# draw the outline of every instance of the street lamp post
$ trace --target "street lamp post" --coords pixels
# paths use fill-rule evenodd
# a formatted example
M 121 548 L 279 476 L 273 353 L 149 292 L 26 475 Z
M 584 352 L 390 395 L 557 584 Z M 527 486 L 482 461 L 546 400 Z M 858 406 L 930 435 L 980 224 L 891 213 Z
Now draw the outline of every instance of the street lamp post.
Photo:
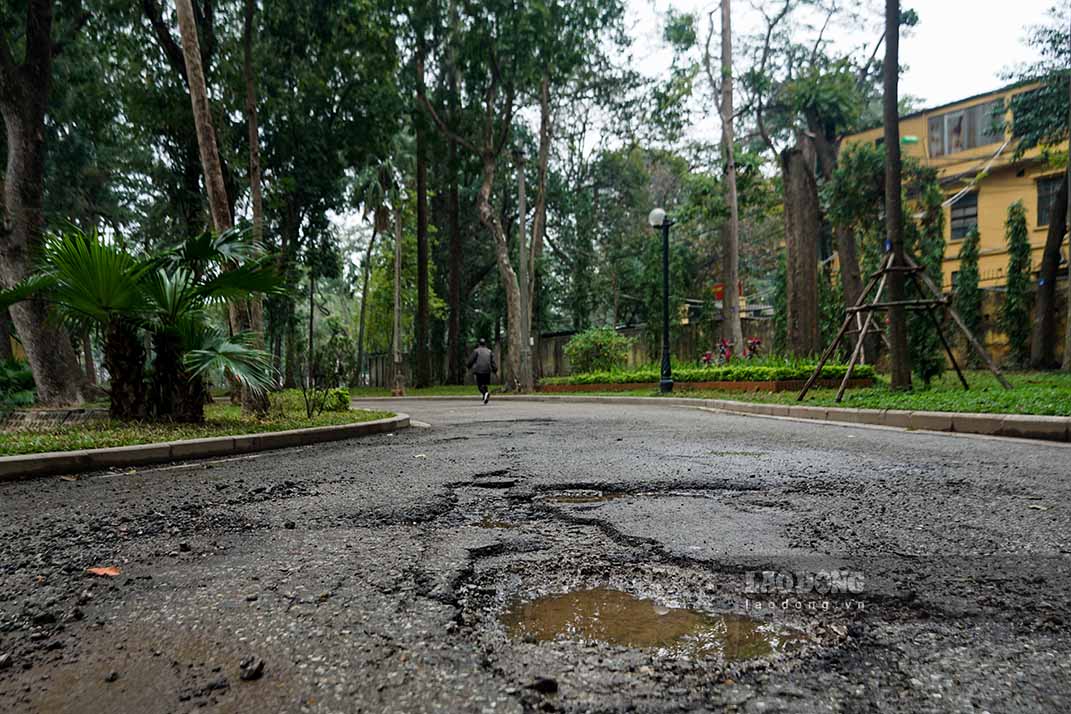
M 661 393 L 670 393 L 673 389 L 673 384 L 670 350 L 669 268 L 669 231 L 674 222 L 668 218 L 664 209 L 656 208 L 649 213 L 649 223 L 653 229 L 661 229 L 662 239 L 662 265 L 663 279 L 662 302 L 663 321 L 662 332 L 662 356 L 660 389 Z

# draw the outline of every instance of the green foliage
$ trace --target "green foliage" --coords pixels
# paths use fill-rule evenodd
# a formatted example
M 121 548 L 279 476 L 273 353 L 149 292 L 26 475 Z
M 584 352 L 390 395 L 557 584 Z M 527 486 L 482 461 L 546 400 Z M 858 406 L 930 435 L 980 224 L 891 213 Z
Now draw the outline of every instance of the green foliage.
M 1008 337 L 1010 361 L 1017 366 L 1025 365 L 1029 358 L 1030 346 L 1032 299 L 1033 295 L 1031 291 L 1032 259 L 1025 209 L 1020 200 L 1009 207 L 1005 228 L 1009 257 L 1005 297 L 1000 316 L 1001 327 Z
M 31 405 L 35 397 L 35 385 L 31 371 L 27 363 L 19 361 L 0 362 L 0 414 L 10 409 Z
M 673 368 L 673 378 L 675 382 L 713 382 L 720 381 L 737 382 L 791 380 L 805 380 L 811 375 L 816 365 L 802 362 L 793 364 L 755 366 L 742 362 L 723 366 L 692 368 Z M 659 367 L 651 366 L 635 370 L 599 371 L 575 374 L 568 377 L 543 379 L 542 384 L 564 384 L 568 385 L 658 383 L 661 375 Z M 821 377 L 831 379 L 843 378 L 848 366 L 827 364 L 823 369 Z M 858 365 L 853 372 L 853 377 L 862 378 L 874 377 L 875 373 L 872 365 Z
M 953 295 L 953 305 L 972 335 L 981 339 L 980 333 L 982 326 L 982 292 L 979 286 L 980 276 L 978 264 L 979 260 L 979 246 L 980 238 L 976 227 L 972 227 L 962 244 L 958 257 L 960 262 Z M 981 359 L 971 350 L 967 348 L 967 365 L 974 367 L 979 366 Z
M 574 336 L 564 347 L 564 351 L 575 371 L 580 372 L 601 372 L 610 371 L 623 366 L 626 362 L 633 340 L 617 333 L 613 328 L 607 327 L 589 329 Z
M 306 407 L 304 395 L 300 389 L 289 389 L 271 393 L 270 400 L 273 411 L 277 412 L 281 410 L 285 412 L 304 412 Z M 350 410 L 351 397 L 349 388 L 344 387 L 327 388 L 323 411 L 328 412 L 344 412 Z
M 820 269 L 818 275 L 818 310 L 820 337 L 820 344 L 824 346 L 830 344 L 835 338 L 844 320 L 845 312 L 842 283 L 832 275 L 831 271 Z
M 1041 82 L 1039 87 L 1013 95 L 1008 103 L 1013 117 L 1013 132 L 1018 141 L 1014 157 L 1019 158 L 1028 150 L 1038 146 L 1049 150 L 1068 140 L 1068 83 L 1071 76 L 1071 6 L 1064 4 L 1051 8 L 1047 22 L 1030 28 L 1027 43 L 1040 59 L 1034 63 L 1020 68 L 1010 76 L 1023 82 Z
M 271 410 L 266 417 L 244 416 L 238 406 L 213 404 L 206 407 L 206 417 L 204 423 L 188 424 L 169 422 L 121 422 L 110 420 L 72 425 L 59 425 L 40 430 L 0 433 L 0 456 L 8 455 L 114 447 L 200 438 L 253 434 L 315 427 L 351 424 L 392 417 L 393 413 L 361 410 L 324 412 L 310 420 L 306 417 L 303 406 L 294 406 Z
M 943 274 L 942 269 L 945 251 L 943 195 L 935 177 L 923 186 L 920 203 L 922 214 L 921 223 L 917 226 L 913 221 L 905 220 L 905 243 L 909 251 L 914 254 L 934 284 L 943 286 Z M 927 386 L 945 370 L 946 359 L 939 335 L 932 319 L 921 311 L 912 311 L 908 317 L 908 334 L 910 361 L 914 371 Z M 913 283 L 909 283 L 910 288 L 909 297 L 928 299 L 932 296 L 915 288 Z

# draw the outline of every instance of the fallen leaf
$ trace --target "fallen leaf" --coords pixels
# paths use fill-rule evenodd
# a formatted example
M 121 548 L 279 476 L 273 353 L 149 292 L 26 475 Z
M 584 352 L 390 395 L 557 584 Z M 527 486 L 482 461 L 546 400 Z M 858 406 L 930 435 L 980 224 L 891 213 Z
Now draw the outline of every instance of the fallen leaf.
M 89 574 L 102 577 L 118 577 L 121 573 L 120 567 L 115 566 L 106 566 L 102 567 L 95 567 L 89 568 L 85 571 Z
M 421 459 L 426 459 L 428 455 L 424 454 L 418 454 L 414 456 L 416 457 L 414 458 Z
M 75 482 L 79 480 L 77 477 L 73 476 L 62 476 L 61 475 L 60 480 L 68 482 Z
M 1032 504 L 1027 506 L 1028 509 L 1043 511 L 1047 511 L 1049 509 L 1045 506 L 1037 505 Z

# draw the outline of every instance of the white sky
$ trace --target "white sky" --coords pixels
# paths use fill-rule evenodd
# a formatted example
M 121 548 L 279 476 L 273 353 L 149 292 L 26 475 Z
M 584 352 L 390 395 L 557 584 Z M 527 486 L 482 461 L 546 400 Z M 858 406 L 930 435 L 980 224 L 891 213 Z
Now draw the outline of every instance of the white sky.
M 901 64 L 908 67 L 901 80 L 900 93 L 920 98 L 924 107 L 939 105 L 996 88 L 1003 84 L 1001 71 L 1034 58 L 1023 42 L 1028 27 L 1043 22 L 1049 7 L 1068 0 L 902 0 L 902 8 L 916 10 L 920 23 L 901 39 Z M 671 53 L 661 46 L 662 20 L 670 6 L 680 11 L 706 13 L 719 7 L 717 0 L 629 0 L 629 23 L 635 42 L 633 50 L 635 65 L 651 76 L 665 75 L 670 65 Z M 848 48 L 873 43 L 880 35 L 884 3 L 879 0 L 844 0 L 844 6 L 863 6 L 864 20 L 837 28 L 830 34 L 840 47 Z M 769 13 L 781 3 L 770 0 L 737 0 L 733 3 L 734 35 L 753 33 L 760 28 L 761 16 L 755 8 L 765 6 Z

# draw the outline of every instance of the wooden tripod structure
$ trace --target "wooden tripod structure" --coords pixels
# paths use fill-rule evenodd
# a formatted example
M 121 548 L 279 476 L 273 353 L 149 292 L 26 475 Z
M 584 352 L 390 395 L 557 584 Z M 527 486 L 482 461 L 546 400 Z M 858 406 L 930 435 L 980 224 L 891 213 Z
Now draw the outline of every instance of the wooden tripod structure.
M 936 314 L 938 308 L 943 308 L 946 316 L 950 316 L 963 333 L 974 351 L 978 354 L 1004 388 L 1012 389 L 1010 384 L 982 346 L 972 334 L 958 313 L 951 307 L 949 298 L 945 297 L 927 274 L 910 255 L 905 255 L 906 266 L 893 266 L 894 255 L 890 252 L 884 258 L 878 271 L 871 276 L 855 304 L 847 309 L 845 319 L 833 342 L 825 350 L 814 372 L 805 384 L 796 400 L 801 402 L 819 378 L 825 365 L 847 334 L 856 334 L 857 338 L 848 366 L 835 398 L 836 403 L 841 402 L 855 367 L 862 355 L 865 338 L 871 331 L 875 313 L 901 305 L 908 310 L 925 311 L 935 329 L 964 389 L 968 391 L 969 385 L 953 354 Z M 883 302 L 882 298 L 889 274 L 894 271 L 907 273 L 920 295 L 931 294 L 932 298 L 917 298 L 896 302 Z M 854 321 L 858 330 L 848 330 Z M 874 294 L 873 300 L 867 302 L 872 290 Z

